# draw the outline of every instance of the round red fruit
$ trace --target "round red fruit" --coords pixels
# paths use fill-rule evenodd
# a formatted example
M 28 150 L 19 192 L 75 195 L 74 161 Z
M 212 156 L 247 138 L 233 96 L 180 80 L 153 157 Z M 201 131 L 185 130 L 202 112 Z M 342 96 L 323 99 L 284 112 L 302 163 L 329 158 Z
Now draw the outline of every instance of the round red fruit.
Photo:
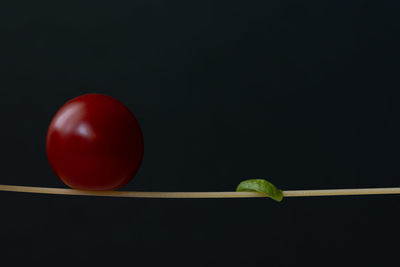
M 139 169 L 143 158 L 144 150 L 143 135 L 136 117 L 123 103 L 109 96 L 98 94 L 87 94 L 73 99 L 62 106 L 53 119 L 48 129 L 46 147 L 48 160 L 54 172 L 66 185 L 79 190 L 115 190 L 125 185 L 135 176 Z

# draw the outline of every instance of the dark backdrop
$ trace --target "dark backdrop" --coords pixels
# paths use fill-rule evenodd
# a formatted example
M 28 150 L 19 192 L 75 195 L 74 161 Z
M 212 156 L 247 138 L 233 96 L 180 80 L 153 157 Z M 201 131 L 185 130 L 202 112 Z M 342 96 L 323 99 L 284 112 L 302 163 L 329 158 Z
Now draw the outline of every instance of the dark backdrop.
M 59 107 L 69 99 L 88 92 L 104 93 L 120 99 L 135 113 L 143 129 L 145 140 L 145 159 L 139 175 L 124 189 L 154 191 L 233 191 L 240 181 L 249 178 L 266 178 L 284 189 L 383 187 L 400 186 L 400 145 L 399 44 L 400 22 L 398 1 L 297 1 L 293 0 L 251 1 L 140 1 L 77 1 L 2 1 L 0 9 L 0 110 L 1 184 L 65 187 L 49 169 L 45 153 L 45 137 L 48 124 Z M 233 200 L 177 200 L 111 199 L 84 197 L 35 195 L 2 192 L 0 196 L 0 265 L 10 260 L 36 265 L 51 262 L 55 266 L 107 263 L 111 266 L 311 266 L 353 266 L 390 264 L 398 259 L 399 196 L 342 197 L 285 199 L 281 204 L 267 199 Z

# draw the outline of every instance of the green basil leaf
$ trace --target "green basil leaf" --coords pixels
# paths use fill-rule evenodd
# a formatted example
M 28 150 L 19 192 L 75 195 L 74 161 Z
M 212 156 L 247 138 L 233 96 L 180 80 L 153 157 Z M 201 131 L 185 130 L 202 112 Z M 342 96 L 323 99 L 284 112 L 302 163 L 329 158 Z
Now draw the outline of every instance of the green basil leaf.
M 273 184 L 265 180 L 261 179 L 252 179 L 244 181 L 238 185 L 236 192 L 258 192 L 263 193 L 267 196 L 279 202 L 283 201 L 283 191 L 274 186 Z

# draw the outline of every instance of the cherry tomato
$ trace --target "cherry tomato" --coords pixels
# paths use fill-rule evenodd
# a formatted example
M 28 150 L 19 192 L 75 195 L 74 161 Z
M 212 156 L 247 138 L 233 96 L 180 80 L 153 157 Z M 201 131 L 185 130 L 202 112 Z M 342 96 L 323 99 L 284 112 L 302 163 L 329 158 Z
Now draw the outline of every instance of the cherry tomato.
M 143 135 L 136 117 L 126 106 L 119 101 L 109 96 L 98 94 L 88 94 L 75 98 L 68 102 L 57 112 L 48 129 L 46 147 L 48 160 L 53 171 L 66 185 L 79 190 L 115 190 L 125 185 L 135 176 L 141 165 L 144 152 Z

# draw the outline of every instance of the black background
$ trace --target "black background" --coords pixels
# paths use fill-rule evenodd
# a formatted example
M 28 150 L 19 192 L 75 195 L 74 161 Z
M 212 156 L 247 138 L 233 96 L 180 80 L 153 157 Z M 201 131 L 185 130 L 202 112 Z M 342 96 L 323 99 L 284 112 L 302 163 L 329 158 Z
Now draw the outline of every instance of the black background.
M 145 159 L 140 173 L 124 190 L 165 191 L 233 191 L 240 181 L 249 178 L 266 178 L 283 189 L 386 187 L 400 186 L 400 143 L 399 44 L 400 22 L 398 1 L 297 1 L 293 0 L 251 1 L 169 1 L 141 0 L 84 2 L 56 1 L 10 1 L 0 3 L 0 110 L 1 184 L 65 187 L 50 170 L 45 156 L 45 137 L 48 124 L 60 106 L 72 97 L 91 92 L 104 93 L 120 99 L 135 113 L 143 129 L 145 140 Z M 305 198 L 286 199 L 280 204 L 267 199 L 229 200 L 176 200 L 110 199 L 83 197 L 34 195 L 2 192 L 0 196 L 0 251 L 1 265 L 9 260 L 16 262 L 75 266 L 105 263 L 111 266 L 256 266 L 344 266 L 379 265 L 398 262 L 399 196 Z

